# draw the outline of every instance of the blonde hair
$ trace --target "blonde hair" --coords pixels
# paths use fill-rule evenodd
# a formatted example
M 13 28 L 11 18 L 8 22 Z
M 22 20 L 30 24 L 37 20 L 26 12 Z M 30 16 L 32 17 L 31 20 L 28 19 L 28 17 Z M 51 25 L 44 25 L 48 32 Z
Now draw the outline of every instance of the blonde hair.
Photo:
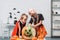
M 28 19 L 28 15 L 24 13 L 22 14 L 20 19 L 23 19 L 24 14 Z
M 30 12 L 36 13 L 35 9 L 29 9 L 29 16 L 31 13 Z

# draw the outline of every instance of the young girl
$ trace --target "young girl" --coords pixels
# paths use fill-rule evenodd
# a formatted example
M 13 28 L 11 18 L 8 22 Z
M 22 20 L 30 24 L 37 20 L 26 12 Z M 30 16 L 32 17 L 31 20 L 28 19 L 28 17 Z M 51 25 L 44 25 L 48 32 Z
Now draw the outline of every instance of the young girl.
M 27 24 L 26 23 L 28 17 L 25 13 L 23 14 L 22 14 L 20 19 L 17 23 L 16 21 L 16 24 L 12 33 L 12 39 L 13 37 L 13 36 L 17 36 L 18 37 L 22 36 L 22 31 L 23 27 Z
M 43 15 L 39 13 L 38 15 L 34 9 L 30 9 L 29 12 L 30 17 L 31 16 L 30 22 L 29 22 L 31 26 L 35 28 L 37 33 L 36 32 L 36 37 L 40 40 L 44 40 L 45 36 L 46 36 L 47 32 L 43 24 L 42 23 L 42 22 L 44 19 Z M 33 24 L 33 25 L 32 26 L 32 24 Z M 35 40 L 35 39 L 34 38 L 34 40 Z

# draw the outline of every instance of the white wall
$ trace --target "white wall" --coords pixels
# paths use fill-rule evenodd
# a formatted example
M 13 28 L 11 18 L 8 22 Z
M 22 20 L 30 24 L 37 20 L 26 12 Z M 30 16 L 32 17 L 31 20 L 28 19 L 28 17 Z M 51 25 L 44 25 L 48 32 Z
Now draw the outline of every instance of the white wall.
M 47 37 L 48 36 L 51 36 L 51 0 L 0 0 L 0 18 L 2 18 L 1 21 L 2 19 L 3 23 L 7 23 L 8 14 L 11 10 L 12 14 L 14 11 L 11 9 L 16 8 L 17 8 L 17 12 L 19 9 L 20 13 L 24 13 L 24 12 L 28 14 L 28 9 L 32 8 L 37 9 L 35 10 L 39 13 L 42 13 L 45 19 L 43 23 L 44 23 L 45 26 L 48 33 Z M 18 16 L 20 16 L 19 14 Z

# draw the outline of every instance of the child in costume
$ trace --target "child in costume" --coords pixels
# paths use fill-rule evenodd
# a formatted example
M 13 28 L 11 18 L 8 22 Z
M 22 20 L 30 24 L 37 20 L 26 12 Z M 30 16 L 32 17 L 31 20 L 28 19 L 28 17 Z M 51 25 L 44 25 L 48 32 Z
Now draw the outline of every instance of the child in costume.
M 14 40 L 12 39 L 17 37 L 18 38 L 22 36 L 22 31 L 23 27 L 27 24 L 26 23 L 28 16 L 24 13 L 23 15 L 22 13 L 20 20 L 16 22 L 16 24 L 12 33 L 12 35 L 11 40 Z
M 37 39 L 42 40 L 44 39 L 47 33 L 47 32 L 43 24 L 42 23 L 42 22 L 44 19 L 43 15 L 39 13 L 38 15 L 34 9 L 30 9 L 29 12 L 29 16 L 30 14 L 31 18 L 29 22 L 30 25 L 36 29 L 36 35 Z M 33 24 L 33 25 L 32 26 L 32 24 Z

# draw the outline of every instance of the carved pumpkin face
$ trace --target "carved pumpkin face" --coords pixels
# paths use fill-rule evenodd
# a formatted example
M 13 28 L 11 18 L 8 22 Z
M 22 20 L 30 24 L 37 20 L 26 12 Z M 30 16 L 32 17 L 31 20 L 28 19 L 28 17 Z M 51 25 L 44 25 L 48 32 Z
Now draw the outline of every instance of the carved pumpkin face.
M 31 29 L 26 29 L 24 35 L 28 37 L 31 37 L 32 36 L 32 32 Z
M 30 39 L 36 35 L 36 32 L 34 28 L 30 28 L 26 26 L 22 29 L 22 37 L 25 39 Z

